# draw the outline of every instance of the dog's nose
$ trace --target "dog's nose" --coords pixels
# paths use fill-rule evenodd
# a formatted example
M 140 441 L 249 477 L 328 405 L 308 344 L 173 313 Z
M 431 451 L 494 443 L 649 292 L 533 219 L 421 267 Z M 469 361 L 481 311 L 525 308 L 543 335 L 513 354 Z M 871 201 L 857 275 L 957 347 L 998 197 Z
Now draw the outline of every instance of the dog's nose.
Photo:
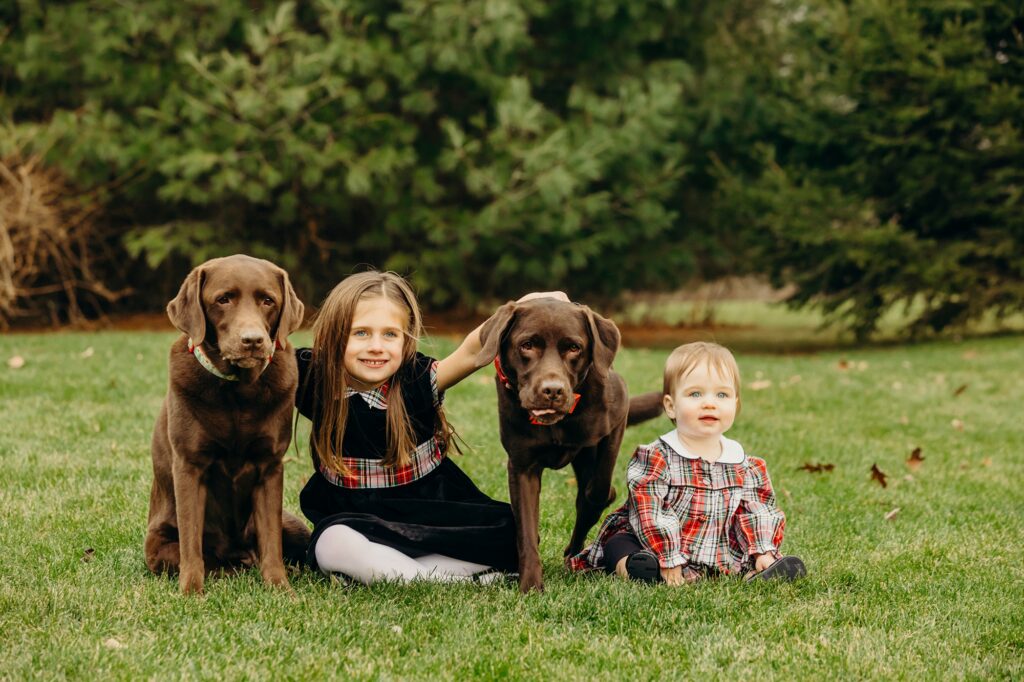
M 564 396 L 564 386 L 559 382 L 544 382 L 541 387 L 541 392 L 547 399 L 553 403 L 560 399 Z
M 259 348 L 264 343 L 264 335 L 257 331 L 250 331 L 241 333 L 241 341 L 246 348 L 252 349 Z

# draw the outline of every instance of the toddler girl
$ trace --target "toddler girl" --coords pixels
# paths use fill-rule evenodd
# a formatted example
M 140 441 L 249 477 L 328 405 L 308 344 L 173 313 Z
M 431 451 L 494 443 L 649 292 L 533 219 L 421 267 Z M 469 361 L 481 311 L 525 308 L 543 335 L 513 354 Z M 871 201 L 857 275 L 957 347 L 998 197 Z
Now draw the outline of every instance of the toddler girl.
M 764 460 L 746 455 L 740 444 L 723 436 L 732 425 L 739 409 L 739 369 L 730 351 L 718 344 L 698 342 L 677 347 L 667 360 L 664 375 L 663 408 L 676 427 L 651 444 L 638 447 L 627 469 L 629 496 L 625 504 L 606 518 L 593 545 L 568 561 L 573 571 L 603 568 L 607 572 L 650 582 L 663 581 L 671 585 L 690 583 L 707 576 L 748 572 L 748 578 L 794 578 L 807 574 L 799 557 L 779 555 L 786 520 L 777 505 Z

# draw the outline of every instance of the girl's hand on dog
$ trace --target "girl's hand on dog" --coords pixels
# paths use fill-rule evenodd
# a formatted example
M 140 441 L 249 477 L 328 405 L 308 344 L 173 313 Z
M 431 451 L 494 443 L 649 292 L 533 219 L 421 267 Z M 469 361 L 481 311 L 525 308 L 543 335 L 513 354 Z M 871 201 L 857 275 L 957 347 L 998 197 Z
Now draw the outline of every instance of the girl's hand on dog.
M 569 302 L 568 296 L 562 291 L 550 291 L 548 292 L 532 292 L 525 295 L 516 301 L 518 303 L 540 298 L 553 298 L 560 301 Z

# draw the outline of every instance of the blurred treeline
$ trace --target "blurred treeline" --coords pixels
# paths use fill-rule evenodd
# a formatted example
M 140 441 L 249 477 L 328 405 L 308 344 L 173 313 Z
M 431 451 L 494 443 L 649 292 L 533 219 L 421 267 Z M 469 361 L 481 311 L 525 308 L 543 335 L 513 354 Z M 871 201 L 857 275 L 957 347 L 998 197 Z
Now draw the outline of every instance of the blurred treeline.
M 819 304 L 864 336 L 888 307 L 915 302 L 911 329 L 942 328 L 991 312 L 1024 309 L 1024 2 L 932 0 L 433 0 L 307 0 L 284 3 L 235 0 L 3 0 L 0 4 L 0 154 L 9 170 L 34 158 L 90 207 L 95 226 L 90 275 L 112 291 L 132 284 L 120 307 L 157 308 L 171 296 L 188 266 L 215 255 L 242 251 L 274 260 L 290 270 L 306 301 L 315 304 L 338 279 L 365 263 L 409 274 L 428 307 L 462 306 L 557 286 L 584 300 L 609 300 L 624 291 L 677 289 L 690 281 L 753 273 L 796 286 L 794 304 Z

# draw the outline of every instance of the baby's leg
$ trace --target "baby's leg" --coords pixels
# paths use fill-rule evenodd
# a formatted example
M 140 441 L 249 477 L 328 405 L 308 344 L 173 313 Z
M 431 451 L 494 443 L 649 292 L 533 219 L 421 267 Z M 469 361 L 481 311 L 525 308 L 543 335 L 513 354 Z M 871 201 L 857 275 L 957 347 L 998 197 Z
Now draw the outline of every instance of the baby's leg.
M 318 538 L 314 550 L 318 566 L 325 572 L 340 572 L 366 585 L 383 580 L 394 580 L 405 582 L 420 579 L 447 581 L 460 578 L 446 574 L 434 574 L 431 569 L 392 547 L 373 542 L 357 531 L 345 525 L 339 524 L 325 529 Z

